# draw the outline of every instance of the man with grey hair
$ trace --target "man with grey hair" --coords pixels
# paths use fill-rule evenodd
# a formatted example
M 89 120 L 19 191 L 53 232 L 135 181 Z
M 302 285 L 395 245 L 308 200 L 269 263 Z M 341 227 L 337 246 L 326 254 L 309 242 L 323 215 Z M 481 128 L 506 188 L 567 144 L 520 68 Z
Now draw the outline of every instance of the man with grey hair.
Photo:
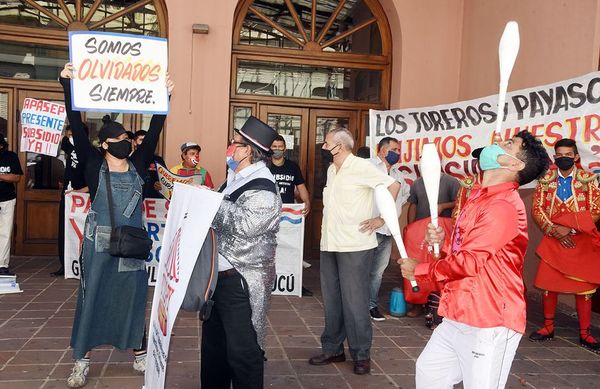
M 353 135 L 345 128 L 337 128 L 327 133 L 322 149 L 323 159 L 331 164 L 327 172 L 327 182 L 323 192 L 323 217 L 320 250 L 320 269 L 321 285 L 325 314 L 325 327 L 321 337 L 322 351 L 320 355 L 310 358 L 309 363 L 313 365 L 324 365 L 334 362 L 345 362 L 343 342 L 347 336 L 350 353 L 354 362 L 354 374 L 366 374 L 370 372 L 370 351 L 372 340 L 372 329 L 369 311 L 369 277 L 374 251 L 377 246 L 377 240 L 372 231 L 361 228 L 361 223 L 372 217 L 374 206 L 374 188 L 379 185 L 385 185 L 391 193 L 393 197 L 397 197 L 400 187 L 397 181 L 380 171 L 367 160 L 359 158 L 352 154 L 354 143 Z

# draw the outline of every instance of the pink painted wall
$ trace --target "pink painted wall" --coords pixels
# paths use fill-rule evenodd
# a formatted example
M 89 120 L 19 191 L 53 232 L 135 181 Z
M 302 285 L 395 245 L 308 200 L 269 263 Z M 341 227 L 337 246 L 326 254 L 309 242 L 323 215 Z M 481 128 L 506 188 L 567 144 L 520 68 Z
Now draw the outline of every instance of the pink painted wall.
M 202 146 L 201 163 L 211 174 L 216 185 L 224 179 L 225 154 L 228 130 L 231 43 L 236 1 L 208 0 L 197 1 L 181 0 L 167 0 L 169 19 L 169 38 L 170 74 L 176 86 L 171 103 L 171 111 L 168 117 L 165 145 L 165 158 L 169 167 L 180 162 L 180 145 L 187 141 L 196 141 Z M 194 23 L 209 24 L 209 31 L 207 35 L 192 34 L 192 27 Z
M 391 108 L 406 108 L 442 104 L 456 101 L 458 96 L 463 11 L 463 0 L 438 1 L 434 0 L 379 0 L 386 12 L 392 33 L 393 43 L 393 64 Z
M 460 88 L 459 99 L 465 100 L 497 93 L 499 80 L 498 59 L 498 44 L 506 22 L 515 19 L 519 24 L 521 43 L 519 54 L 509 84 L 509 90 L 520 89 L 558 81 L 581 75 L 598 69 L 598 12 L 599 2 L 595 0 L 570 0 L 556 1 L 534 0 L 523 1 L 517 0 L 464 0 L 464 8 Z

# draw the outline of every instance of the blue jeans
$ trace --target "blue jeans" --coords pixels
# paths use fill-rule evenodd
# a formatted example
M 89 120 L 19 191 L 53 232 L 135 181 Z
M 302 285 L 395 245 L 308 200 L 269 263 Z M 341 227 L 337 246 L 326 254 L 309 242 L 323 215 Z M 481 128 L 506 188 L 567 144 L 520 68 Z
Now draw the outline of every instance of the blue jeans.
M 392 249 L 392 237 L 390 236 L 376 233 L 378 245 L 375 250 L 373 262 L 372 261 L 370 272 L 370 293 L 369 310 L 378 307 L 378 295 L 382 280 L 383 274 L 389 263 Z

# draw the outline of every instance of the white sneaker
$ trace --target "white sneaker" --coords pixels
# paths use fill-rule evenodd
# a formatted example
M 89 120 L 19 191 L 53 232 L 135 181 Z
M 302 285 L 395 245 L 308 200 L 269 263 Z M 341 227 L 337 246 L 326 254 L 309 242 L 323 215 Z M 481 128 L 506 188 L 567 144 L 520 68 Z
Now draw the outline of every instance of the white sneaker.
M 70 375 L 67 379 L 67 386 L 70 388 L 79 388 L 84 386 L 87 382 L 87 377 L 89 370 L 89 360 L 76 360 L 75 364 Z
M 143 373 L 145 373 L 146 367 L 146 354 L 145 354 L 141 356 L 136 356 L 133 363 L 133 369 L 138 372 Z

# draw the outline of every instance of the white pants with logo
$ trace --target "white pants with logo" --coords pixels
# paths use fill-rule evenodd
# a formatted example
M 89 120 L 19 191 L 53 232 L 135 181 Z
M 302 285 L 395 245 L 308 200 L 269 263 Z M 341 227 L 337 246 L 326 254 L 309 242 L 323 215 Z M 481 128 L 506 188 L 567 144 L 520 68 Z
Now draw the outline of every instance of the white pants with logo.
M 0 202 L 0 267 L 8 267 L 9 264 L 10 254 L 11 239 L 14 222 L 14 214 L 16 199 Z
M 500 389 L 505 387 L 512 362 L 522 335 L 505 327 L 479 328 L 445 319 L 434 331 L 429 341 L 417 360 L 416 367 L 416 389 L 452 389 L 453 385 L 462 381 L 465 389 Z

